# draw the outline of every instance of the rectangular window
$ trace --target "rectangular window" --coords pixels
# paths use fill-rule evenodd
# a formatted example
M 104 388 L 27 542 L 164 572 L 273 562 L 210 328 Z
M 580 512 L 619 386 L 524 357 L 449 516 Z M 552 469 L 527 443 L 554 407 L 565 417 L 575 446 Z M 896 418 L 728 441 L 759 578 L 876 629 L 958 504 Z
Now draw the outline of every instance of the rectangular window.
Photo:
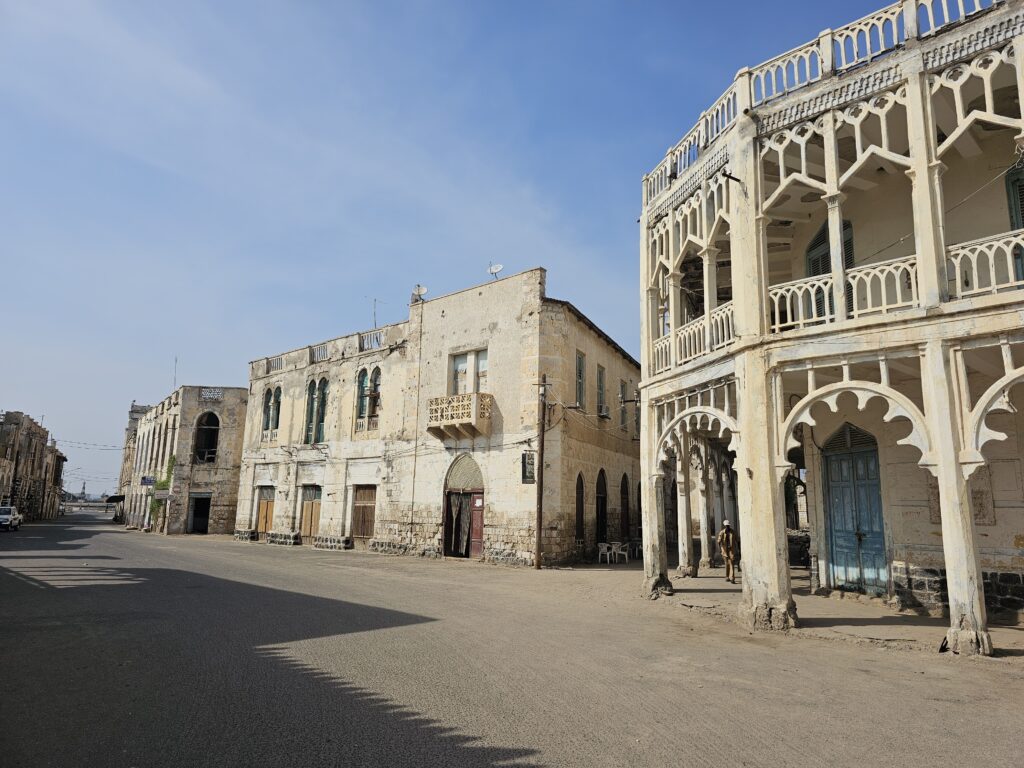
M 468 392 L 468 354 L 460 354 L 452 357 L 452 368 L 451 395 L 464 394 Z
M 606 401 L 605 376 L 605 370 L 600 364 L 597 368 L 597 412 L 600 417 L 607 417 L 609 413 Z
M 577 351 L 576 358 L 576 404 L 581 410 L 585 410 L 586 405 L 585 386 L 586 382 L 585 377 L 585 355 L 581 352 Z
M 626 401 L 627 386 L 625 380 L 620 380 L 619 387 L 619 414 L 620 428 L 625 432 L 628 428 L 628 421 Z
M 487 379 L 488 381 L 488 353 L 486 349 L 476 351 L 476 392 L 488 392 Z
M 634 407 L 635 435 L 639 438 L 641 434 L 641 412 L 640 403 L 638 402 L 634 404 Z

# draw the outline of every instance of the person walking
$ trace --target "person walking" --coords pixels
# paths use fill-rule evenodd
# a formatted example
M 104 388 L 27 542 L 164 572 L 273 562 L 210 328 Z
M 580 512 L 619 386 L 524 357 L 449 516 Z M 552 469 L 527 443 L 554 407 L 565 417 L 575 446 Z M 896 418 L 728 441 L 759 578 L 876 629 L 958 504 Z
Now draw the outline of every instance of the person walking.
M 722 530 L 718 533 L 717 540 L 719 551 L 723 559 L 726 570 L 726 580 L 730 583 L 735 584 L 735 561 L 738 550 L 738 538 L 731 526 L 728 520 L 724 521 Z

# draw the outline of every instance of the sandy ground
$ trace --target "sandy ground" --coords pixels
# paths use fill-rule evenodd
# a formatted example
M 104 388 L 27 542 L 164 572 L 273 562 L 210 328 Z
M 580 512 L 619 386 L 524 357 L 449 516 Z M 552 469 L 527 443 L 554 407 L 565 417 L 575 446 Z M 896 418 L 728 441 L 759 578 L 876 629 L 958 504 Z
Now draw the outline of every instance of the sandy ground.
M 715 616 L 736 594 L 717 577 L 699 580 L 700 590 L 653 603 L 636 598 L 640 573 L 624 567 L 534 571 L 483 565 L 236 543 L 225 537 L 165 537 L 126 532 L 102 519 L 79 513 L 58 523 L 29 525 L 0 539 L 0 707 L 13 726 L 0 732 L 0 764 L 13 766 L 712 766 L 1019 765 L 1024 685 L 1024 654 L 1008 641 L 1020 631 L 1008 627 L 1002 657 L 967 660 L 932 652 L 912 638 L 855 638 L 865 606 L 814 598 L 838 613 L 791 635 L 752 634 Z M 927 640 L 940 626 L 909 629 Z M 883 626 L 884 631 L 904 632 L 899 621 Z

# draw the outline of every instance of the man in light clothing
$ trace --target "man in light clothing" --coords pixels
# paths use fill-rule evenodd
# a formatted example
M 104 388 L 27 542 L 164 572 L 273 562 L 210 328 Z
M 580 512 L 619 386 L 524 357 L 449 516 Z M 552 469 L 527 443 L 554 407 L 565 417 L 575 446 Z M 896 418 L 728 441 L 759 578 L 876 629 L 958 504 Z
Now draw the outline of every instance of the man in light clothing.
M 738 538 L 731 526 L 729 521 L 724 521 L 722 530 L 718 533 L 717 540 L 718 548 L 724 562 L 726 570 L 726 580 L 731 583 L 735 584 L 735 561 L 738 550 Z

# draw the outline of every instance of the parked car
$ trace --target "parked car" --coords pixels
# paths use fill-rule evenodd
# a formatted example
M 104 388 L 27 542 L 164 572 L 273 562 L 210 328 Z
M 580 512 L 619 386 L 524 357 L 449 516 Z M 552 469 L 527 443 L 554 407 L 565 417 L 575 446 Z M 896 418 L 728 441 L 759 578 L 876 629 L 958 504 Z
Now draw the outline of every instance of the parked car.
M 23 517 L 18 511 L 16 507 L 10 506 L 0 507 L 0 529 L 5 528 L 11 530 L 18 530 L 23 521 Z

